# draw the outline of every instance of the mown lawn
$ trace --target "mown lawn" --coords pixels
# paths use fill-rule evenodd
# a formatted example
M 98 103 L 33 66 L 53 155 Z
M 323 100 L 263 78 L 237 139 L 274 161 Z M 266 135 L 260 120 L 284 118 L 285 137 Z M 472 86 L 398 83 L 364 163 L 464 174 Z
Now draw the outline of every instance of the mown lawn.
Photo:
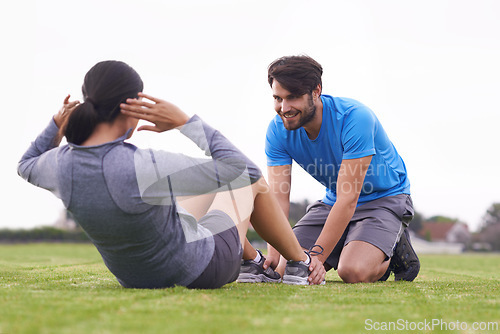
M 421 256 L 422 270 L 415 282 L 394 282 L 392 276 L 388 282 L 349 285 L 342 283 L 334 271 L 328 274 L 326 286 L 302 287 L 296 286 L 234 283 L 214 291 L 189 290 L 181 287 L 159 290 L 139 290 L 123 289 L 105 267 L 98 253 L 91 244 L 28 244 L 24 245 L 0 245 L 0 334 L 21 333 L 384 333 L 499 333 L 500 313 L 500 255 L 481 254 Z M 486 330 L 471 330 L 482 325 Z

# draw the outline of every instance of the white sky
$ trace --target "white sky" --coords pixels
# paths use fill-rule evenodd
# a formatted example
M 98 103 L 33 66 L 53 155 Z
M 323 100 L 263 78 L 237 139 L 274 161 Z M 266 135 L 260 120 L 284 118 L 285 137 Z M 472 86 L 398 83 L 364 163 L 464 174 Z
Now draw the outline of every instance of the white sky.
M 426 216 L 443 215 L 458 218 L 475 228 L 492 202 L 500 202 L 499 149 L 500 110 L 496 96 L 500 91 L 500 2 L 493 0 L 355 1 L 221 1 L 100 0 L 80 1 L 30 0 L 9 3 L 9 8 L 2 10 L 0 25 L 2 48 L 0 59 L 0 87 L 4 124 L 0 137 L 4 149 L 0 177 L 2 191 L 0 227 L 20 228 L 54 223 L 63 207 L 49 192 L 33 187 L 17 176 L 15 165 L 30 143 L 58 109 L 66 93 L 81 99 L 81 85 L 86 71 L 98 61 L 112 59 L 125 61 L 137 70 L 145 82 L 145 92 L 174 102 L 190 114 L 196 113 L 221 131 L 265 171 L 264 136 L 268 123 L 274 115 L 271 92 L 267 82 L 267 65 L 282 55 L 309 54 L 324 67 L 323 93 L 354 98 L 369 106 L 377 115 L 407 165 L 416 209 Z M 154 134 L 138 133 L 131 140 L 138 145 L 192 152 L 193 148 L 178 133 Z M 321 199 L 324 189 L 296 166 L 293 177 L 292 200 Z

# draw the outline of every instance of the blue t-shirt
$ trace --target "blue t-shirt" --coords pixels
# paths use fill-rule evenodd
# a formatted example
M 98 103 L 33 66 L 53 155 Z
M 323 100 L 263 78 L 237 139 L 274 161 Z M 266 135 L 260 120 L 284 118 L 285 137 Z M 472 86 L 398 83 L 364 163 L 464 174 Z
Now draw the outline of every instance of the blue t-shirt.
M 358 206 L 373 200 L 384 197 L 401 194 L 410 194 L 410 185 L 405 165 L 374 113 L 366 106 L 353 99 L 322 95 L 323 109 L 323 116 L 320 131 L 317 138 L 313 140 L 309 139 L 304 127 L 292 131 L 286 130 L 281 119 L 277 114 L 268 127 L 266 138 L 266 153 L 268 166 L 290 165 L 293 159 L 307 172 L 327 188 L 323 200 L 326 204 L 333 205 L 336 200 L 336 191 L 337 177 L 343 159 L 354 159 L 368 156 L 372 156 L 371 163 L 366 174 L 362 190 L 358 202 Z

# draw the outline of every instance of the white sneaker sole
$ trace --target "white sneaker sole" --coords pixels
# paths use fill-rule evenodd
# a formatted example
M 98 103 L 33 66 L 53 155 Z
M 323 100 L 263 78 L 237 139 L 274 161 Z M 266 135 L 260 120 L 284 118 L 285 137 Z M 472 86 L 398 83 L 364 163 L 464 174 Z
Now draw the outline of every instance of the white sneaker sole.
M 306 277 L 300 277 L 289 275 L 284 275 L 283 279 L 283 283 L 285 284 L 292 285 L 309 285 L 308 278 Z
M 236 282 L 241 283 L 280 283 L 282 279 L 272 279 L 268 277 L 263 274 L 258 274 L 258 275 L 247 273 L 240 273 Z
M 298 277 L 294 276 L 289 276 L 285 275 L 283 279 L 283 283 L 285 284 L 294 285 L 310 285 L 307 279 L 307 278 Z M 326 281 L 324 280 L 318 285 L 325 285 L 326 283 Z

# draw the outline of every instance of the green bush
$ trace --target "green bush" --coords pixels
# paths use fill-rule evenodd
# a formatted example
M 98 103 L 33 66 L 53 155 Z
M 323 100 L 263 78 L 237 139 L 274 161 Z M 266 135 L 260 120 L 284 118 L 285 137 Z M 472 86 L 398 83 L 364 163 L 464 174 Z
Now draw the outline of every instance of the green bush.
M 90 241 L 88 237 L 81 229 L 73 230 L 64 230 L 52 227 L 38 227 L 40 228 L 28 229 L 19 229 L 15 230 L 9 229 L 0 229 L 0 242 L 5 243 L 39 242 L 88 242 Z

